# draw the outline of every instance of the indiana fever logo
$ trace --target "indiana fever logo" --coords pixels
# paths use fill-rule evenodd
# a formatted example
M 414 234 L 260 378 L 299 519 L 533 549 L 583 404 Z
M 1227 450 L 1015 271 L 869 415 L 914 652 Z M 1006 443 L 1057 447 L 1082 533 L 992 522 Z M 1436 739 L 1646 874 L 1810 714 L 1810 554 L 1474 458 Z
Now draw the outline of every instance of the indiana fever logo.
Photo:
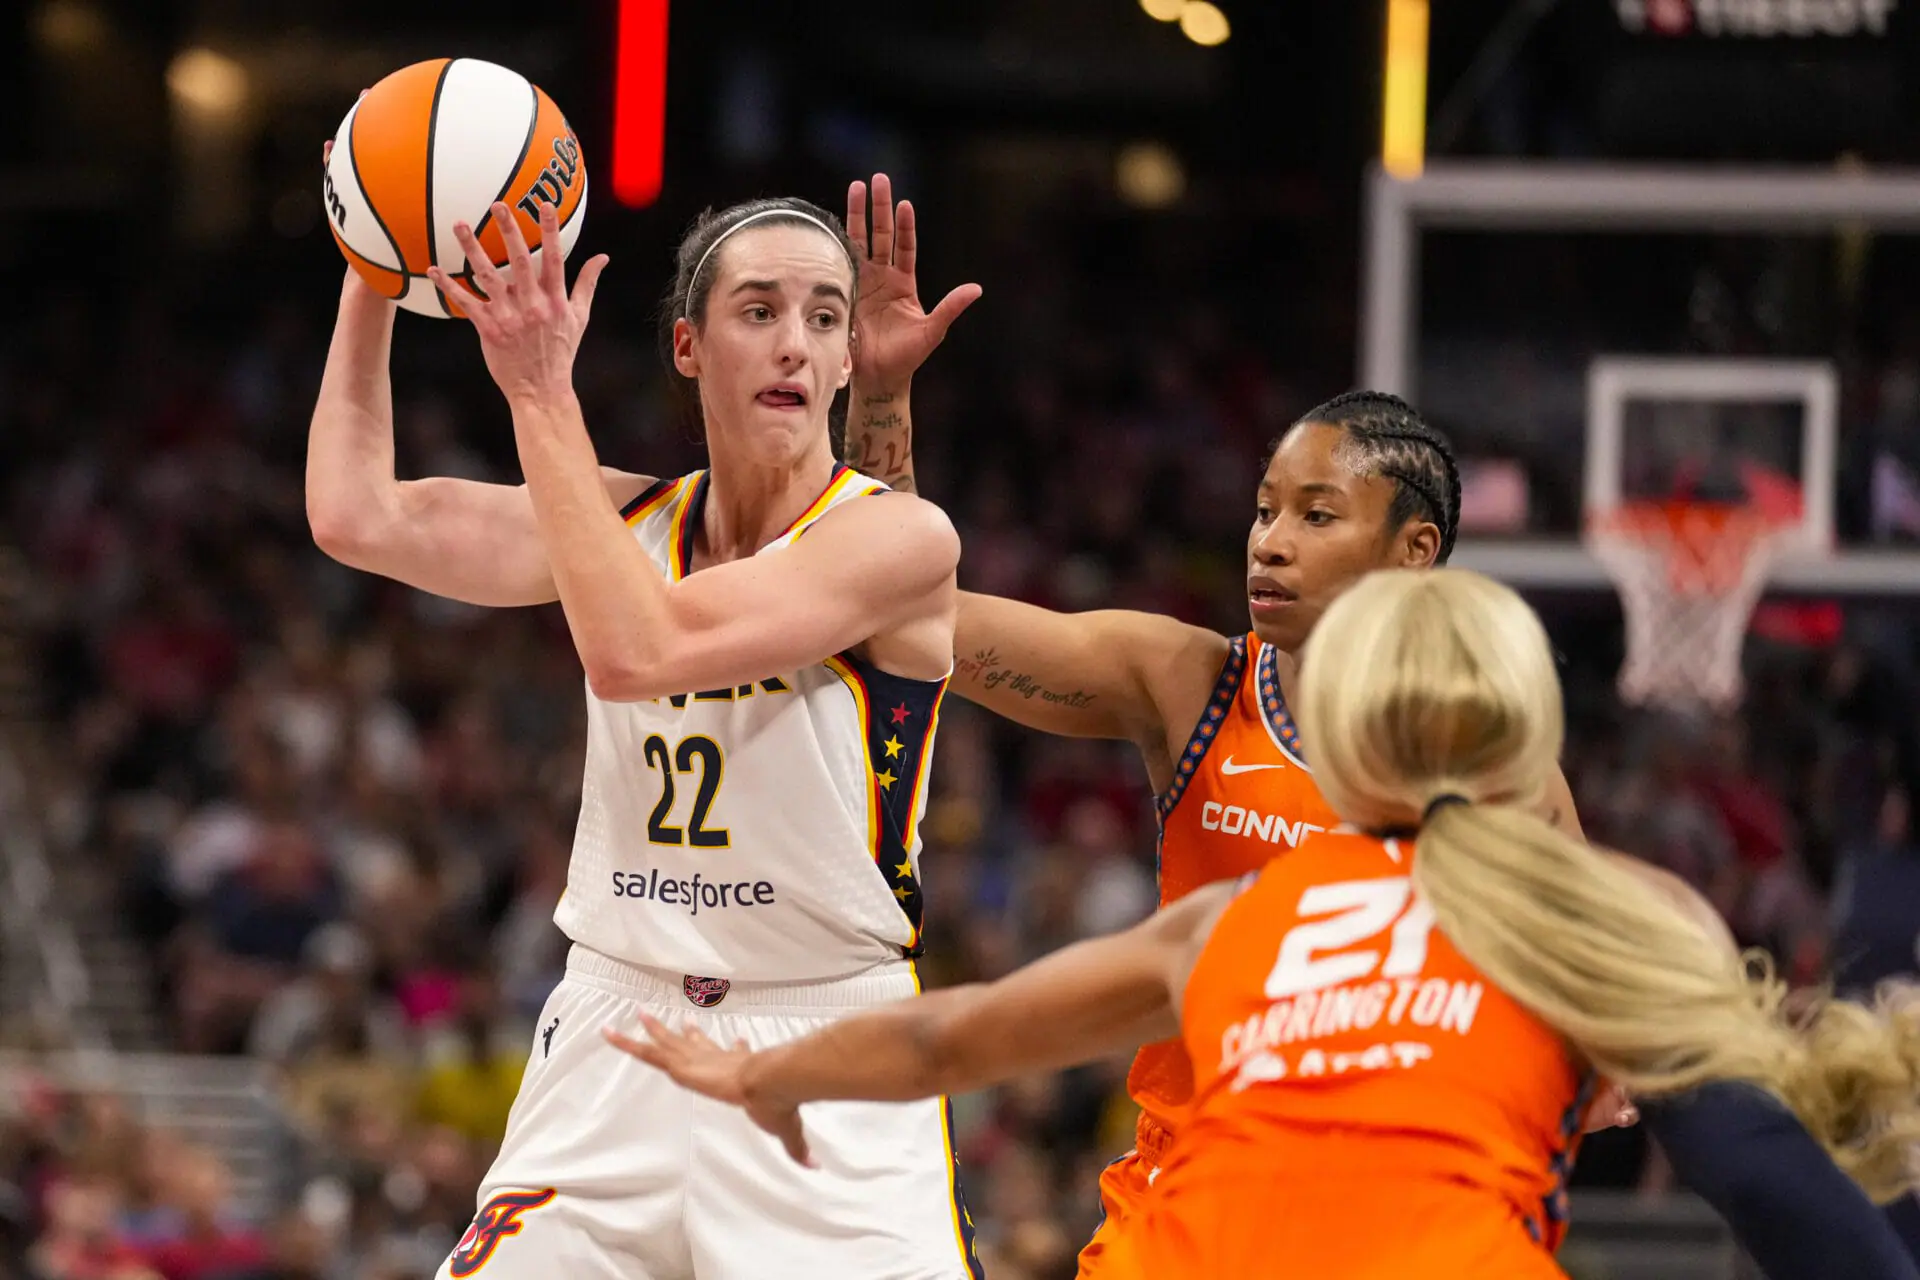
M 730 989 L 730 980 L 726 979 L 686 975 L 683 982 L 683 993 L 690 1002 L 699 1008 L 712 1008 L 724 1000 Z
M 548 1204 L 556 1196 L 555 1188 L 541 1190 L 500 1193 L 486 1202 L 455 1248 L 449 1260 L 449 1274 L 457 1280 L 465 1280 L 479 1272 L 490 1259 L 501 1242 L 522 1231 L 521 1216 Z

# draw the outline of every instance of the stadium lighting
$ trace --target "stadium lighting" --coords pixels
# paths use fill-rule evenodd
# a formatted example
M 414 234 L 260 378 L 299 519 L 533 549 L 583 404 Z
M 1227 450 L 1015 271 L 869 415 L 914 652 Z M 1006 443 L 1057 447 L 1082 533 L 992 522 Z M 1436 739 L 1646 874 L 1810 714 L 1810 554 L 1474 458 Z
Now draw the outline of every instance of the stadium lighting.
M 172 60 L 166 72 L 167 87 L 183 106 L 205 116 L 229 116 L 235 114 L 245 102 L 248 90 L 247 75 L 241 64 L 232 58 L 202 46 L 183 51 Z
M 1185 192 L 1186 176 L 1178 156 L 1165 145 L 1157 142 L 1137 142 L 1124 147 L 1117 156 L 1115 176 L 1117 189 L 1123 200 L 1136 207 L 1152 209 L 1166 208 L 1178 202 Z
M 1383 103 L 1382 166 L 1393 177 L 1408 180 L 1419 177 L 1424 167 L 1429 15 L 1427 0 L 1388 0 Z
M 617 17 L 614 116 L 612 136 L 611 186 L 616 201 L 629 207 L 640 208 L 653 204 L 662 187 L 664 159 L 669 0 L 620 0 Z
M 108 36 L 108 24 L 98 9 L 80 0 L 54 0 L 40 8 L 35 15 L 35 32 L 42 44 L 51 50 L 65 54 L 80 52 L 100 46 Z
M 1182 11 L 1186 6 L 1187 0 L 1140 0 L 1141 7 L 1148 16 L 1159 22 L 1174 22 L 1179 20 Z
M 1182 32 L 1194 43 L 1204 46 L 1216 46 L 1225 42 L 1232 32 L 1225 13 L 1207 0 L 1191 0 L 1180 9 L 1179 20 Z

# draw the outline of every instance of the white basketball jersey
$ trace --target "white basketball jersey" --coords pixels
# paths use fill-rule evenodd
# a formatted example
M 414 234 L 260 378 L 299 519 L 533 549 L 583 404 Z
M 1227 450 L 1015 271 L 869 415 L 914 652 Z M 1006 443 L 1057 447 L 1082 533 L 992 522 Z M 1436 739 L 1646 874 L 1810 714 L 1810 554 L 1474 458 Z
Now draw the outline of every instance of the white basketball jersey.
M 944 681 L 919 681 L 884 673 L 848 653 L 799 670 L 766 673 L 750 683 L 635 703 L 605 702 L 588 691 L 589 728 L 581 811 L 566 892 L 554 918 L 573 941 L 622 961 L 693 975 L 755 981 L 816 981 L 850 974 L 919 951 L 918 833 Z M 622 512 L 642 546 L 672 582 L 687 575 L 708 483 L 707 472 L 653 485 Z M 824 492 L 768 550 L 791 543 L 831 508 L 887 488 L 843 466 Z

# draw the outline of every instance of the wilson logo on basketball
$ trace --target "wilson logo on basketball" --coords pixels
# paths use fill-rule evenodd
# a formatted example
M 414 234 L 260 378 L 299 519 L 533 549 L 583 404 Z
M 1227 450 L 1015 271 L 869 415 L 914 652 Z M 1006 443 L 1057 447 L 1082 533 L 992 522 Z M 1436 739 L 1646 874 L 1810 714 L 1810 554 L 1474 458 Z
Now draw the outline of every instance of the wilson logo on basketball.
M 518 208 L 537 221 L 539 214 L 538 205 L 541 201 L 559 208 L 566 191 L 573 186 L 579 167 L 579 147 L 574 135 L 570 134 L 553 140 L 552 147 L 554 155 L 526 195 L 518 203 Z
M 455 1248 L 449 1260 L 449 1274 L 457 1280 L 463 1280 L 476 1274 L 487 1264 L 502 1241 L 521 1232 L 523 1225 L 520 1220 L 524 1214 L 543 1207 L 553 1200 L 556 1189 L 548 1188 L 540 1191 L 507 1192 L 497 1195 L 486 1202 Z
M 329 210 L 330 215 L 337 227 L 344 231 L 346 227 L 346 208 L 337 191 L 331 171 L 327 170 L 324 174 L 324 198 Z

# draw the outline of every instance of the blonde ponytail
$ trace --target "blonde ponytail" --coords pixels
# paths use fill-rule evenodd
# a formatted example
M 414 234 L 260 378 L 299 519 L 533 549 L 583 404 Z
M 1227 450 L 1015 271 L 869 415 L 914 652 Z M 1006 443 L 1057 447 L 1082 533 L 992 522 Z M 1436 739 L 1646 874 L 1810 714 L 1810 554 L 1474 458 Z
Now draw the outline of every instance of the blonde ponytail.
M 1870 1195 L 1888 1200 L 1914 1185 L 1907 1150 L 1920 1136 L 1920 1008 L 1910 988 L 1890 988 L 1871 1006 L 1821 997 L 1791 999 L 1762 956 L 1742 959 L 1659 890 L 1614 857 L 1566 837 L 1523 808 L 1537 800 L 1557 759 L 1562 731 L 1559 688 L 1544 633 L 1532 611 L 1507 588 L 1462 570 L 1375 574 L 1341 598 L 1317 627 L 1305 661 L 1298 710 L 1321 788 L 1345 820 L 1369 829 L 1414 825 L 1437 796 L 1459 794 L 1473 803 L 1437 807 L 1420 826 L 1413 876 L 1445 936 L 1496 985 L 1558 1032 L 1596 1071 L 1643 1098 L 1675 1093 L 1714 1079 L 1746 1079 L 1776 1094 Z

